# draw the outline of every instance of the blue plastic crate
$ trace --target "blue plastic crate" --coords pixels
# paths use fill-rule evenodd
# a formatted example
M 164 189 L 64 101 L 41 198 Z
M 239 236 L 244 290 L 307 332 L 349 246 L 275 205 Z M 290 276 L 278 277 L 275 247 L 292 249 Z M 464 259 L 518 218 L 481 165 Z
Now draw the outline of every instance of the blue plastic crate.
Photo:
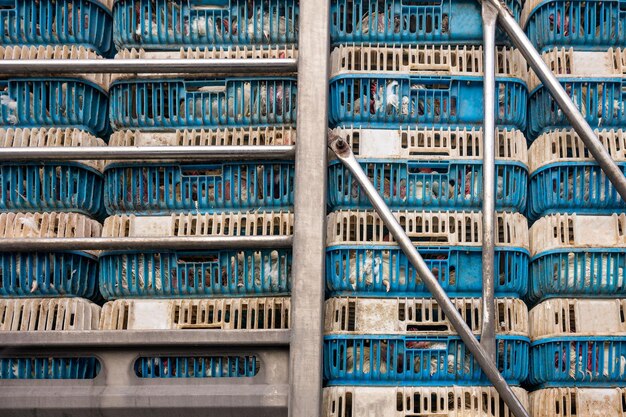
M 289 294 L 291 289 L 291 275 L 292 253 L 289 249 L 262 249 L 242 251 L 232 250 L 186 252 L 182 251 L 154 252 L 103 252 L 100 257 L 100 290 L 106 299 L 154 297 L 162 298 L 216 296 L 228 297 L 258 295 L 281 295 Z
M 380 335 L 362 335 L 356 336 L 335 335 L 324 337 L 324 377 L 326 385 L 414 385 L 418 383 L 425 386 L 466 385 L 484 384 L 488 381 L 466 347 L 458 336 L 439 337 L 424 337 Z M 530 341 L 527 337 L 497 335 L 496 339 L 497 347 L 496 364 L 503 376 L 510 384 L 517 385 L 526 379 L 528 372 L 528 353 Z
M 113 51 L 111 32 L 113 21 L 111 12 L 102 2 L 95 0 L 0 0 L 0 43 L 4 46 L 21 46 L 78 45 L 94 50 L 103 56 L 109 56 Z
M 150 129 L 160 130 L 165 129 L 203 128 L 294 125 L 296 120 L 296 83 L 294 78 L 275 77 L 273 78 L 232 78 L 188 81 L 180 79 L 156 80 L 142 79 L 119 81 L 111 86 L 111 105 L 110 110 L 112 126 L 117 130 L 127 128 Z
M 97 136 L 105 136 L 110 129 L 107 115 L 108 107 L 107 93 L 100 87 L 95 84 L 85 80 L 65 78 L 16 78 L 7 80 L 0 80 L 0 127 L 25 128 L 49 127 L 62 128 L 78 128 L 89 132 Z
M 407 208 L 416 209 L 420 208 L 431 209 L 480 209 L 482 205 L 483 184 L 482 163 L 477 161 L 455 159 L 436 161 L 422 161 L 390 159 L 360 159 L 360 164 L 389 207 L 397 209 Z M 513 161 L 496 161 L 496 208 L 500 210 L 513 211 L 523 211 L 525 207 L 528 173 L 527 167 L 521 163 Z M 340 161 L 332 161 L 329 165 L 329 205 L 331 209 L 371 208 L 371 204 L 366 196 L 347 168 Z
M 180 379 L 193 378 L 250 378 L 256 376 L 259 371 L 261 363 L 256 356 L 160 356 L 158 357 L 142 357 L 136 360 L 134 366 L 135 375 L 140 378 L 155 379 L 159 378 L 163 379 L 182 378 Z
M 265 47 L 279 45 L 296 45 L 298 36 L 298 24 L 299 9 L 298 2 L 293 0 L 122 0 L 116 2 L 113 9 L 114 19 L 114 28 L 113 35 L 115 44 L 119 49 L 142 48 L 146 49 L 177 50 L 181 48 L 243 46 Z
M 609 128 L 616 129 L 626 126 L 626 84 L 623 79 L 615 78 L 610 79 L 594 78 L 581 79 L 577 78 L 559 77 L 559 80 L 565 89 L 566 93 L 570 96 L 592 128 Z M 528 109 L 529 116 L 528 131 L 528 139 L 533 140 L 539 135 L 552 129 L 569 128 L 571 124 L 548 91 L 544 86 L 540 85 L 530 93 Z
M 295 167 L 293 162 L 244 162 L 194 165 L 169 163 L 164 162 L 159 164 L 135 164 L 121 163 L 110 165 L 105 169 L 105 205 L 109 214 L 128 212 L 147 214 L 162 214 L 187 211 L 200 212 L 211 212 L 224 209 L 286 209 L 293 205 Z
M 623 385 L 626 381 L 626 336 L 562 336 L 542 339 L 531 344 L 530 353 L 530 372 L 529 383 L 542 387 L 560 386 L 595 387 Z
M 335 126 L 342 124 L 354 124 L 362 127 L 383 128 L 396 128 L 400 125 L 429 124 L 440 125 L 478 126 L 483 124 L 483 77 L 460 76 L 370 75 L 343 74 L 330 79 L 330 123 Z M 500 126 L 525 129 L 528 91 L 525 82 L 514 78 L 497 78 L 496 89 L 499 104 L 496 109 L 496 124 Z
M 423 0 L 332 0 L 331 5 L 331 41 L 333 45 L 349 43 L 366 43 L 413 44 L 417 42 L 432 43 L 481 43 L 483 39 L 482 21 L 480 4 L 469 0 L 443 0 L 435 2 Z M 522 6 L 520 1 L 507 0 L 506 4 L 518 20 Z M 507 41 L 505 34 L 498 30 L 498 42 Z
M 524 8 L 524 24 L 527 35 L 536 48 L 542 51 L 558 46 L 573 47 L 577 49 L 584 49 L 605 50 L 611 47 L 623 47 L 626 43 L 626 6 L 622 0 L 548 0 L 546 1 L 528 1 Z
M 9 380 L 23 379 L 38 380 L 76 380 L 95 379 L 101 368 L 100 363 L 95 357 L 67 358 L 20 358 L 12 357 L 10 358 L 0 358 L 0 379 Z
M 14 164 L 4 163 L 0 164 L 0 211 L 55 211 L 59 212 L 66 211 L 78 212 L 96 217 L 102 216 L 104 212 L 102 201 L 103 181 L 102 174 L 96 170 L 83 164 L 70 162 L 66 163 L 55 162 L 51 163 L 26 163 Z

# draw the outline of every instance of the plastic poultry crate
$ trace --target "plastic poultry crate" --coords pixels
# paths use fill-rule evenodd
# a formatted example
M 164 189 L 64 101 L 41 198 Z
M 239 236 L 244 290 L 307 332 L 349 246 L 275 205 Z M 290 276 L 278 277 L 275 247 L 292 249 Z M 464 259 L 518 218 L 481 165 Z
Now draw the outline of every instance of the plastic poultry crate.
M 19 379 L 42 380 L 79 380 L 94 379 L 98 374 L 101 367 L 99 360 L 94 357 L 0 357 L 0 380 L 15 380 Z
M 143 300 L 136 299 L 126 300 L 119 300 L 108 302 L 103 305 L 100 322 L 100 330 L 171 330 L 202 329 L 243 330 L 272 330 L 289 329 L 290 323 L 290 299 L 286 297 L 259 297 L 255 298 L 203 299 Z
M 103 198 L 103 163 L 99 161 L 75 161 L 65 162 L 59 161 L 43 162 L 33 161 L 29 162 L 0 162 L 0 210 L 11 211 L 35 212 L 39 211 L 74 212 L 100 217 L 104 214 Z M 76 129 L 45 129 L 0 129 L 0 148 L 12 148 L 18 150 L 25 148 L 81 146 L 106 146 L 104 141 L 86 132 Z
M 266 210 L 288 209 L 293 207 L 295 166 L 293 161 L 231 161 L 219 163 L 141 160 L 137 161 L 111 161 L 106 165 L 104 173 L 105 181 L 104 191 L 105 205 L 109 214 L 126 213 L 157 215 L 179 212 L 205 213 L 226 210 L 236 211 L 249 209 Z M 110 141 L 110 146 L 130 146 L 134 147 L 178 145 L 185 146 L 290 145 L 294 144 L 296 133 L 295 128 L 243 128 L 239 129 L 207 130 L 149 133 L 134 131 L 122 131 L 114 133 Z
M 420 296 L 430 297 L 430 293 L 412 265 L 374 211 L 346 211 L 333 212 L 327 217 L 326 288 L 329 295 L 354 295 L 375 297 Z M 448 294 L 456 296 L 480 296 L 482 291 L 482 215 L 478 212 L 429 212 L 399 211 L 394 214 L 408 234 L 433 274 Z M 500 296 L 523 296 L 527 289 L 529 253 L 527 220 L 521 215 L 514 213 L 499 213 L 496 217 L 496 239 L 494 272 L 496 293 Z
M 366 416 L 389 417 L 424 416 L 469 417 L 515 417 L 493 387 L 469 387 L 463 386 L 443 387 L 349 387 L 336 386 L 323 388 L 323 396 L 322 417 L 353 417 Z M 520 387 L 511 387 L 513 392 L 524 406 L 528 408 L 528 393 Z
M 626 224 L 626 214 L 606 216 L 600 216 L 556 214 L 539 219 L 530 229 L 530 241 L 531 251 L 529 300 L 533 303 L 545 298 L 556 297 L 626 297 L 626 284 L 624 280 L 624 271 L 626 267 L 626 238 L 625 234 Z
M 410 208 L 443 209 L 468 209 L 479 210 L 482 206 L 483 186 L 482 163 L 483 135 L 482 129 L 419 129 L 409 128 L 393 130 L 346 128 L 339 128 L 334 131 L 350 145 L 364 170 L 387 204 L 394 209 Z M 499 130 L 496 135 L 496 182 L 495 186 L 496 206 L 499 210 L 524 211 L 528 177 L 526 140 L 521 132 L 516 130 Z M 336 159 L 329 162 L 329 204 L 332 209 L 372 208 L 371 204 L 348 169 Z
M 22 46 L 27 45 L 74 45 L 92 49 L 103 56 L 109 56 L 113 49 L 112 37 L 111 35 L 113 22 L 111 11 L 113 0 L 0 0 L 0 43 L 4 45 Z
M 94 251 L 53 251 L 51 252 L 27 252 L 17 253 L 5 252 L 0 255 L 0 296 L 9 297 L 60 297 L 75 296 L 98 300 L 100 296 L 98 289 L 98 257 Z M 96 221 L 78 213 L 14 213 L 0 213 L 0 235 L 4 238 L 86 238 L 100 237 L 102 226 Z
M 530 148 L 530 180 L 528 214 L 534 220 L 542 215 L 556 213 L 599 214 L 608 214 L 626 210 L 626 205 L 577 134 L 572 130 L 564 129 L 545 133 L 535 140 Z M 626 175 L 626 130 L 595 130 L 596 134 L 613 159 Z
M 106 136 L 110 128 L 107 114 L 108 97 L 105 89 L 90 81 L 77 78 L 54 78 L 13 78 L 6 80 L 0 80 L 0 127 L 7 128 L 38 128 L 42 127 L 57 128 L 74 128 L 84 130 L 97 136 Z
M 295 126 L 296 118 L 296 79 L 284 77 L 246 78 L 230 78 L 195 80 L 175 79 L 140 79 L 118 80 L 112 84 L 110 106 L 111 122 L 114 129 L 170 130 L 179 129 L 239 127 L 284 127 Z
M 541 51 L 555 47 L 564 46 L 580 49 L 605 50 L 610 47 L 626 45 L 626 7 L 623 0 L 546 0 L 529 0 L 524 3 L 521 20 L 522 24 L 531 42 Z
M 407 385 L 444 385 L 448 384 L 471 385 L 478 382 L 489 383 L 476 362 L 439 307 L 434 299 L 383 299 L 335 298 L 327 301 L 325 310 L 324 365 L 324 377 L 328 385 L 387 385 L 392 382 Z M 530 342 L 528 335 L 528 311 L 522 300 L 512 299 L 497 299 L 497 307 L 499 324 L 496 337 L 497 354 L 496 363 L 504 378 L 517 385 L 526 378 L 528 370 L 527 354 Z M 481 309 L 480 298 L 472 299 L 457 299 L 453 302 L 473 331 L 479 336 L 481 331 Z
M 610 49 L 604 52 L 576 51 L 572 49 L 562 48 L 543 53 L 543 59 L 561 83 L 568 95 L 573 101 L 592 128 L 620 129 L 626 125 L 626 51 L 619 49 Z M 552 96 L 535 75 L 530 75 L 529 88 L 530 93 L 528 105 L 529 120 L 528 127 L 528 139 L 533 140 L 542 133 L 555 129 L 570 128 L 571 124 Z
M 186 297 L 219 296 L 223 297 L 288 294 L 291 288 L 292 249 L 264 249 L 189 251 L 103 251 L 100 256 L 101 291 L 106 299 L 137 297 Z M 230 212 L 205 215 L 182 214 L 178 215 L 137 217 L 133 215 L 114 216 L 105 219 L 103 237 L 157 237 L 210 236 L 216 237 L 235 236 L 284 236 L 293 234 L 293 214 L 288 212 L 262 213 L 247 213 Z
M 113 10 L 114 19 L 113 40 L 118 49 L 130 48 L 163 49 L 177 50 L 182 48 L 212 45 L 219 47 L 250 46 L 259 48 L 277 45 L 296 45 L 298 39 L 299 2 L 293 0 L 132 0 L 120 0 L 115 3 Z
M 361 127 L 382 128 L 396 128 L 413 124 L 452 125 L 464 127 L 479 126 L 483 124 L 483 54 L 481 46 L 443 46 L 377 47 L 362 45 L 351 45 L 336 48 L 331 55 L 330 106 L 329 121 L 334 126 L 355 124 Z M 518 51 L 499 47 L 497 55 L 496 83 L 497 105 L 495 114 L 496 124 L 502 127 L 525 129 L 528 91 L 526 85 L 527 67 Z
M 170 356 L 161 356 L 139 357 L 134 364 L 134 373 L 138 378 L 149 379 L 169 379 L 180 378 L 184 379 L 195 378 L 251 378 L 257 375 L 261 367 L 261 363 L 258 357 L 253 355 L 239 356 L 231 355 L 209 356 Z
M 36 299 L 2 298 L 0 302 L 0 332 L 5 331 L 59 331 L 82 330 L 98 330 L 101 309 L 98 305 L 86 300 L 78 298 L 44 298 Z
M 560 416 L 565 417 L 588 416 L 609 416 L 622 417 L 626 415 L 626 389 L 622 388 L 551 388 L 539 390 L 530 393 L 530 411 L 534 417 L 545 417 Z
M 548 387 L 575 386 L 579 388 L 623 385 L 626 379 L 626 299 L 608 300 L 552 299 L 543 302 L 530 310 L 530 325 L 532 342 L 530 352 L 530 376 L 528 382 L 542 388 Z
M 432 44 L 443 43 L 481 43 L 483 39 L 482 21 L 480 4 L 467 0 L 448 0 L 436 2 L 421 0 L 332 0 L 331 5 L 331 20 L 330 27 L 332 44 L 337 44 L 357 42 L 399 44 L 412 44 L 416 42 Z M 506 4 L 516 18 L 519 19 L 523 3 L 515 0 L 507 0 Z M 498 30 L 497 41 L 502 42 L 507 40 L 504 34 Z

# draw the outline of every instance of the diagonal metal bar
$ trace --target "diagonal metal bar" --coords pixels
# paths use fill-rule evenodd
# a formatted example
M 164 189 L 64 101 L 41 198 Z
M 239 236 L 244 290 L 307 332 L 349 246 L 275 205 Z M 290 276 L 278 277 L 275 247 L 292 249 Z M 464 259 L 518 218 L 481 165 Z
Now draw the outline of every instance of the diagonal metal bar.
M 495 364 L 481 345 L 461 316 L 442 287 L 432 273 L 397 220 L 375 188 L 355 158 L 348 143 L 330 131 L 328 146 L 349 170 L 365 192 L 376 211 L 411 263 L 416 269 L 418 274 L 434 297 L 452 325 L 475 358 L 481 368 L 498 392 L 503 400 L 516 417 L 530 417 L 530 416 L 498 370 Z
M 543 84 L 549 91 L 572 125 L 591 154 L 624 201 L 626 201 L 626 178 L 621 170 L 615 163 L 579 110 L 568 95 L 558 80 L 550 70 L 504 3 L 498 0 L 477 0 L 482 3 L 487 3 L 497 10 L 499 23 L 508 35 L 514 44 L 520 51 Z
M 483 195 L 482 216 L 483 220 L 482 281 L 483 285 L 481 306 L 482 312 L 481 345 L 492 361 L 496 361 L 495 320 L 495 285 L 494 281 L 495 233 L 495 150 L 495 108 L 496 104 L 495 93 L 496 89 L 495 72 L 495 38 L 497 18 L 497 10 L 485 1 L 482 5 L 483 37 L 484 44 L 483 51 L 484 83 L 483 87 L 484 103 L 483 146 Z

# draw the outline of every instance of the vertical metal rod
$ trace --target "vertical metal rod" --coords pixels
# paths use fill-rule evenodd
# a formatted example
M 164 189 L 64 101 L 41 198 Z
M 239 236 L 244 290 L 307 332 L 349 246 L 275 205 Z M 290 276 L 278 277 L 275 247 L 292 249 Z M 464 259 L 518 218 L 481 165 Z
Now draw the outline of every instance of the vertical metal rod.
M 504 3 L 499 0 L 477 0 L 481 2 L 486 2 L 493 6 L 498 12 L 498 22 L 511 39 L 513 43 L 520 51 L 543 84 L 548 90 L 571 123 L 573 128 L 578 134 L 598 164 L 624 201 L 626 201 L 626 178 L 621 170 L 615 163 L 579 110 L 549 68 L 542 59 L 539 53 L 534 47 Z
M 328 144 L 330 148 L 350 171 L 367 195 L 374 208 L 411 263 L 416 269 L 418 274 L 434 297 L 442 310 L 469 350 L 473 355 L 485 374 L 494 386 L 502 399 L 516 417 L 530 417 L 528 413 L 500 373 L 495 364 L 476 338 L 422 258 L 405 232 L 371 182 L 355 158 L 347 142 L 330 132 Z
M 495 61 L 495 39 L 497 16 L 497 10 L 485 1 L 482 5 L 483 36 L 484 44 L 483 50 L 484 84 L 483 88 L 484 100 L 483 148 L 483 194 L 482 217 L 483 236 L 482 259 L 482 281 L 483 285 L 481 306 L 482 312 L 482 326 L 480 344 L 494 363 L 496 359 L 495 322 L 495 285 L 494 281 L 495 235 L 495 170 L 495 120 L 496 98 Z
M 330 46 L 330 0 L 307 1 L 300 1 L 298 79 L 297 135 L 300 139 L 296 145 L 295 186 L 295 215 L 293 257 L 292 314 L 291 325 L 289 417 L 320 417 L 322 407 L 322 359 L 325 259 L 327 160 L 326 137 L 328 118 L 328 85 Z

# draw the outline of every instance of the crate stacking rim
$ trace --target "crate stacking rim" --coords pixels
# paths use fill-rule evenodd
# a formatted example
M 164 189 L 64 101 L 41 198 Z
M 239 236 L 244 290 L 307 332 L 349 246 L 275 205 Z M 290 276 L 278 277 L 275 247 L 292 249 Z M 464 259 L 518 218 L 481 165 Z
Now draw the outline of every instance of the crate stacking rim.
M 481 416 L 504 417 L 515 417 L 493 387 L 462 386 L 446 387 L 372 387 L 358 386 L 352 387 L 335 386 L 323 388 L 322 417 L 357 417 L 362 416 L 375 417 L 405 417 L 409 415 L 426 416 L 475 417 Z M 525 408 L 528 408 L 528 394 L 524 389 L 517 387 L 510 387 Z
M 530 229 L 530 240 L 531 252 L 529 289 L 528 298 L 533 303 L 545 298 L 558 297 L 626 297 L 626 284 L 624 280 L 624 271 L 626 267 L 626 256 L 624 252 L 626 245 L 626 214 L 602 216 L 567 214 L 557 214 L 540 218 Z
M 580 50 L 605 50 L 610 47 L 623 46 L 626 42 L 626 11 L 623 0 L 590 0 L 531 0 L 525 2 L 521 17 L 521 24 L 525 29 L 527 36 L 537 49 L 544 51 L 553 47 L 570 46 Z
M 482 164 L 483 129 L 415 129 L 407 128 L 394 130 L 348 128 L 335 128 L 334 133 L 345 139 L 380 194 L 391 208 L 473 209 L 478 211 L 482 206 L 483 183 Z M 495 186 L 496 206 L 498 210 L 524 211 L 528 171 L 526 141 L 522 133 L 516 130 L 498 130 L 496 134 L 496 172 L 497 178 Z M 334 209 L 371 208 L 371 204 L 349 171 L 338 161 L 334 159 L 329 164 L 329 206 Z
M 253 354 L 235 355 L 230 354 L 193 356 L 179 355 L 155 356 L 141 356 L 134 362 L 133 369 L 136 376 L 143 379 L 157 379 L 224 378 L 253 378 L 259 374 L 263 365 L 260 356 Z
M 528 214 L 531 219 L 536 219 L 543 215 L 557 213 L 597 214 L 608 214 L 626 210 L 626 205 L 591 155 L 579 136 L 573 130 L 565 129 L 544 133 L 535 140 L 530 148 L 530 178 Z M 595 130 L 595 133 L 616 163 L 626 175 L 626 130 Z
M 95 379 L 98 375 L 101 369 L 100 361 L 95 357 L 0 357 L 0 380 L 84 380 Z
M 298 2 L 293 0 L 191 0 L 176 1 L 166 0 L 120 0 L 115 3 L 113 10 L 114 19 L 113 40 L 118 49 L 138 48 L 168 50 L 209 45 L 226 48 L 240 46 L 264 48 L 280 45 L 297 45 L 299 12 Z
M 0 336 L 2 331 L 65 331 L 98 330 L 101 307 L 87 300 L 79 298 L 40 298 L 36 299 L 10 298 L 2 298 L 0 304 Z
M 585 300 L 560 298 L 545 301 L 530 310 L 531 347 L 530 352 L 531 371 L 528 382 L 541 388 L 567 386 L 590 387 L 614 386 L 626 382 L 626 299 Z
M 432 2 L 405 0 L 333 0 L 330 5 L 331 20 L 330 24 L 331 42 L 335 45 L 356 42 L 398 44 L 408 44 L 421 43 L 436 44 L 459 43 L 466 44 L 471 43 L 480 44 L 483 39 L 481 12 L 480 5 L 469 0 Z M 507 0 L 506 5 L 515 17 L 519 19 L 522 7 L 521 1 Z M 497 39 L 499 43 L 508 41 L 504 33 L 498 30 Z
M 390 382 L 409 385 L 417 383 L 436 386 L 450 384 L 472 385 L 477 382 L 488 382 L 479 367 L 439 307 L 434 299 L 386 299 L 334 298 L 327 301 L 325 309 L 324 374 L 327 385 L 386 385 Z M 497 352 L 496 362 L 503 377 L 517 385 L 525 379 L 528 371 L 527 355 L 530 342 L 528 335 L 528 312 L 522 300 L 509 298 L 497 300 L 499 326 L 496 338 Z M 480 335 L 481 312 L 480 298 L 470 299 L 456 299 L 452 302 L 476 335 Z
M 327 224 L 326 276 L 326 288 L 329 295 L 354 295 L 374 297 L 419 296 L 430 297 L 430 293 L 375 211 L 346 210 L 329 213 Z M 393 213 L 412 240 L 433 274 L 448 294 L 456 296 L 482 296 L 482 215 L 478 212 L 435 212 L 397 211 Z M 494 272 L 496 293 L 500 296 L 522 296 L 526 293 L 529 255 L 528 242 L 528 227 L 525 217 L 516 213 L 498 213 L 496 217 L 496 239 Z
M 0 254 L 0 297 L 64 297 L 73 296 L 99 300 L 98 283 L 98 262 L 97 251 L 53 251 L 51 252 L 32 252 L 16 253 L 6 252 Z M 7 238 L 89 238 L 100 237 L 102 226 L 98 222 L 78 213 L 16 213 L 0 213 L 0 236 Z
M 400 125 L 426 124 L 464 126 L 483 125 L 483 87 L 482 48 L 469 46 L 446 46 L 388 47 L 357 45 L 337 47 L 331 55 L 330 106 L 329 120 L 332 125 L 351 124 L 375 128 L 396 128 Z M 525 81 L 527 70 L 520 54 L 515 50 L 503 48 L 498 51 L 496 89 L 497 95 L 496 124 L 503 127 L 526 129 L 527 88 Z
M 296 79 L 288 77 L 240 77 L 238 78 L 220 78 L 199 80 L 173 79 L 144 79 L 118 80 L 112 84 L 110 96 L 110 111 L 111 123 L 114 129 L 171 130 L 181 129 L 239 127 L 280 127 L 295 126 L 296 118 Z
M 111 32 L 112 26 L 111 4 L 114 0 L 99 1 L 95 0 L 1 0 L 0 5 L 0 44 L 14 46 L 67 45 L 80 46 L 90 49 L 103 56 L 110 56 L 113 51 Z
M 100 290 L 106 299 L 133 297 L 154 297 L 159 298 L 212 296 L 233 297 L 289 294 L 291 286 L 292 249 L 270 249 L 191 251 L 107 251 L 100 254 Z M 166 216 L 138 216 L 131 215 L 111 216 L 104 221 L 103 237 L 151 237 L 206 236 L 224 237 L 233 236 L 284 236 L 293 234 L 293 214 L 289 212 L 260 213 L 226 212 L 202 215 L 185 214 Z
M 60 161 L 40 162 L 0 162 L 0 210 L 25 212 L 52 211 L 60 212 L 69 211 L 99 217 L 104 214 L 102 194 L 103 188 L 102 161 L 76 161 L 64 162 Z M 56 147 L 106 146 L 104 141 L 86 132 L 76 129 L 45 129 L 6 129 L 0 128 L 0 148 L 12 148 L 19 151 L 25 148 Z
M 594 51 L 575 51 L 571 48 L 556 49 L 542 53 L 543 59 L 561 83 L 566 92 L 576 105 L 592 128 L 601 128 L 618 129 L 626 125 L 626 51 L 621 49 L 610 49 L 604 52 Z M 533 140 L 541 134 L 554 129 L 569 128 L 571 124 L 543 84 L 538 79 L 534 74 L 529 77 L 529 108 L 528 139 Z
M 550 417 L 558 415 L 565 417 L 588 416 L 616 416 L 623 417 L 626 413 L 626 389 L 622 388 L 585 388 L 561 387 L 559 388 L 549 388 L 535 391 L 529 394 L 530 402 L 530 411 L 534 417 Z
M 202 162 L 158 161 L 143 160 L 118 162 L 108 161 L 104 173 L 105 184 L 104 193 L 105 205 L 109 214 L 126 213 L 161 215 L 177 212 L 211 213 L 226 210 L 237 211 L 251 209 L 262 211 L 275 210 L 286 210 L 293 207 L 295 166 L 293 161 L 273 161 L 269 160 L 253 161 Z M 296 137 L 295 128 L 232 128 L 213 130 L 195 130 L 148 133 L 137 131 L 121 131 L 113 134 L 109 143 L 113 146 L 180 146 L 293 145 Z

